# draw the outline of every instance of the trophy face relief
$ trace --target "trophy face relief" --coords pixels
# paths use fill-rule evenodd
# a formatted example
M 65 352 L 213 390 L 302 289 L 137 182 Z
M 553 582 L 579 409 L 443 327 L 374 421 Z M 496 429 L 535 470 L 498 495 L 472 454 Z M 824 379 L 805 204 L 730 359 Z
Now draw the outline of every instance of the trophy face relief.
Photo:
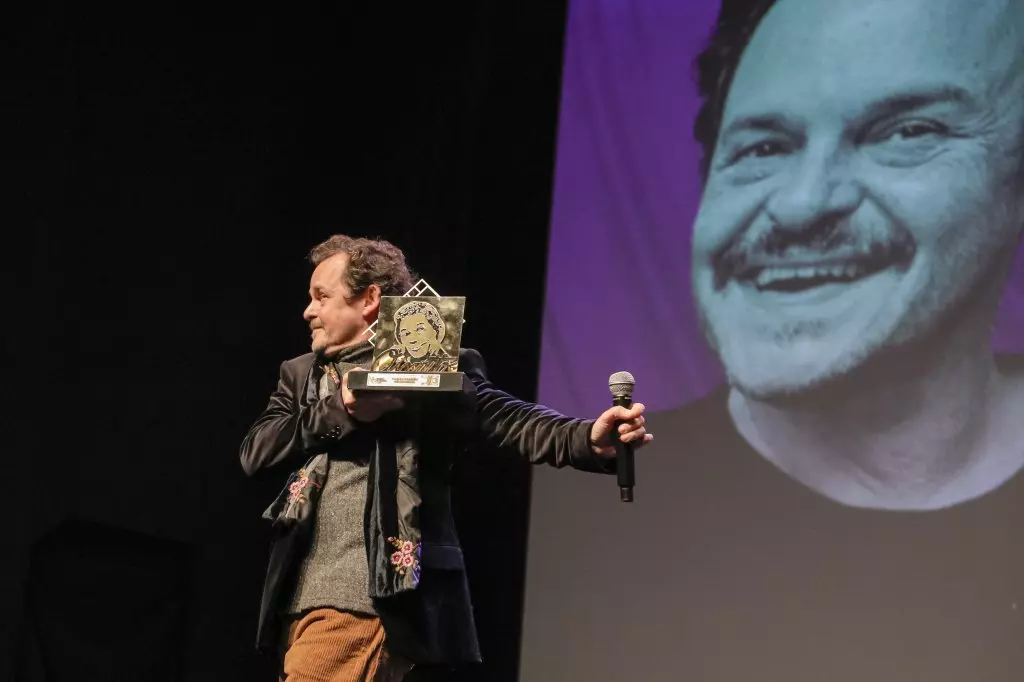
M 425 386 L 438 385 L 440 379 L 411 378 L 405 383 L 398 376 L 382 377 L 377 374 L 432 374 L 457 372 L 465 302 L 465 297 L 413 296 L 382 297 L 374 338 L 374 354 L 371 383 L 415 384 Z

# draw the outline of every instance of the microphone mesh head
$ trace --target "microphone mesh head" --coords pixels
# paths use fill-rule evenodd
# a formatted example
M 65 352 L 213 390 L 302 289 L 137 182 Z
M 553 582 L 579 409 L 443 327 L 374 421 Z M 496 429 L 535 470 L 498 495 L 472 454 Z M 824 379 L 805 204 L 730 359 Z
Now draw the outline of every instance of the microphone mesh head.
M 609 388 L 613 396 L 632 396 L 635 383 L 634 377 L 628 372 L 623 371 L 612 374 L 609 379 Z

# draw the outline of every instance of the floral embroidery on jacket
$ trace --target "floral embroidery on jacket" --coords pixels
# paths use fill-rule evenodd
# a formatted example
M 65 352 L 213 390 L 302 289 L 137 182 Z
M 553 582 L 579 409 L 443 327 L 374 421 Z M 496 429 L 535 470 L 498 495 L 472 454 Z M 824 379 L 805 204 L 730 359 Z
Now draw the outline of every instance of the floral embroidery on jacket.
M 407 571 L 412 571 L 415 579 L 418 575 L 420 566 L 419 559 L 421 552 L 421 545 L 417 543 L 389 536 L 388 540 L 397 550 L 391 556 L 391 564 L 399 575 L 405 575 Z
M 297 473 L 298 478 L 288 486 L 289 492 L 288 502 L 296 502 L 300 504 L 305 504 L 307 499 L 304 493 L 307 487 L 321 488 L 319 484 L 310 480 L 306 469 L 302 468 Z

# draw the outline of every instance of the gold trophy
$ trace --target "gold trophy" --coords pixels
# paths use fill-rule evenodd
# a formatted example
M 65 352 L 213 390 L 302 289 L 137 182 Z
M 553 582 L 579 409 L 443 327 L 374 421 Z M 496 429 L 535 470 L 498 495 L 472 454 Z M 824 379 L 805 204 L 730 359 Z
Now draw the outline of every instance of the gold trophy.
M 465 297 L 441 297 L 425 280 L 421 280 L 403 296 L 385 296 L 381 298 L 377 322 L 371 327 L 374 355 L 370 371 L 350 371 L 349 376 L 349 389 L 355 391 L 414 391 L 439 392 L 462 391 L 465 374 L 458 371 L 459 352 L 465 309 Z

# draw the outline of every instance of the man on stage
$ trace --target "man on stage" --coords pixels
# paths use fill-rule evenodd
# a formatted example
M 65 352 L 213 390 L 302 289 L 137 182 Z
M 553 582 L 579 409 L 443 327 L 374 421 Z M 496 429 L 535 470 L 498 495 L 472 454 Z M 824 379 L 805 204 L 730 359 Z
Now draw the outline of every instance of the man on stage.
M 459 369 L 471 379 L 471 391 L 413 401 L 390 393 L 355 394 L 348 389 L 348 371 L 370 368 L 373 349 L 365 334 L 377 317 L 381 296 L 402 296 L 414 282 L 402 252 L 389 242 L 335 235 L 311 250 L 310 303 L 303 314 L 311 329 L 311 352 L 282 363 L 279 382 L 269 404 L 247 433 L 240 450 L 241 465 L 249 475 L 269 468 L 293 472 L 285 488 L 265 516 L 274 524 L 276 535 L 263 597 L 258 638 L 260 649 L 281 653 L 281 679 L 287 682 L 402 680 L 411 669 L 428 676 L 480 658 L 460 546 L 452 521 L 448 477 L 452 460 L 477 441 L 514 449 L 531 462 L 607 474 L 615 472 L 612 430 L 617 428 L 622 441 L 640 448 L 654 437 L 644 430 L 643 404 L 608 409 L 594 421 L 571 418 L 544 407 L 518 400 L 490 385 L 480 353 L 466 349 L 460 352 Z

